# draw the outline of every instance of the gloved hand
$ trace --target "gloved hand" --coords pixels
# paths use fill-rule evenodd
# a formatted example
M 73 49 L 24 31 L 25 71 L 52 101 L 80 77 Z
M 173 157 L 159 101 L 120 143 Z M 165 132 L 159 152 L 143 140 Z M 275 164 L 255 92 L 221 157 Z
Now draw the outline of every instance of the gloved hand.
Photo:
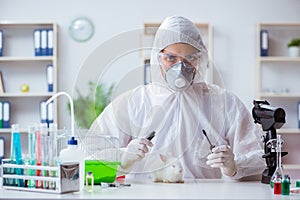
M 126 148 L 121 149 L 121 167 L 124 169 L 129 169 L 135 162 L 140 160 L 144 158 L 146 153 L 149 151 L 148 148 L 153 146 L 153 144 L 150 140 L 143 138 L 138 138 L 130 141 Z
M 224 174 L 231 177 L 235 175 L 237 172 L 236 164 L 235 163 L 234 159 L 234 155 L 232 151 L 230 146 L 226 145 L 222 145 L 220 146 L 215 147 L 212 149 L 212 153 L 209 155 L 208 155 L 206 164 L 209 165 L 214 168 L 221 168 L 221 169 L 223 173 Z

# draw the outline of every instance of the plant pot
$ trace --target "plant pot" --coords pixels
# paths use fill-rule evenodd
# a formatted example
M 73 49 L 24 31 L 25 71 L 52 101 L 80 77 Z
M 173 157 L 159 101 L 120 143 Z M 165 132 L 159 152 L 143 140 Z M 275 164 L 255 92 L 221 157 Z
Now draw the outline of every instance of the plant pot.
M 300 51 L 299 52 L 299 47 L 291 46 L 293 47 L 289 47 L 289 56 L 292 57 L 299 57 Z

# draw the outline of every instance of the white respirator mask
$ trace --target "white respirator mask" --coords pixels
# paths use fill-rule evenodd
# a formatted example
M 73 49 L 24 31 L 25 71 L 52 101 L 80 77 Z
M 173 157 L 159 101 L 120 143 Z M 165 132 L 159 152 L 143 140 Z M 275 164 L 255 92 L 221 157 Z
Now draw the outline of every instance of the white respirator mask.
M 181 61 L 174 64 L 167 70 L 165 75 L 165 79 L 169 86 L 169 87 L 175 91 L 181 91 L 187 89 L 193 82 L 194 77 L 195 75 L 195 71 L 196 71 L 194 67 L 187 63 L 182 61 Z

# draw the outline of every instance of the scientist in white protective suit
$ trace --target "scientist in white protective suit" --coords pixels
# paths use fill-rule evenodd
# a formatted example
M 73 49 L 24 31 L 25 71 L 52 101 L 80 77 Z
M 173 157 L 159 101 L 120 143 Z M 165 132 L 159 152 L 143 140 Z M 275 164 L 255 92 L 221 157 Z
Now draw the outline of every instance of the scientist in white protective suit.
M 112 101 L 90 127 L 91 132 L 111 134 L 119 138 L 121 149 L 120 153 L 121 165 L 119 169 L 120 174 L 125 173 L 128 178 L 143 178 L 150 177 L 153 170 L 152 164 L 160 159 L 158 154 L 163 154 L 175 156 L 182 163 L 184 179 L 195 178 L 227 178 L 238 179 L 249 176 L 261 174 L 266 166 L 263 157 L 263 145 L 260 139 L 263 133 L 260 127 L 254 124 L 251 114 L 237 96 L 217 86 L 206 83 L 204 79 L 208 61 L 208 54 L 198 30 L 190 20 L 180 16 L 173 16 L 165 19 L 157 31 L 151 56 L 151 83 L 138 87 L 123 94 Z M 209 142 L 203 133 L 204 129 L 214 147 L 211 151 Z M 151 141 L 145 138 L 153 131 L 157 132 Z

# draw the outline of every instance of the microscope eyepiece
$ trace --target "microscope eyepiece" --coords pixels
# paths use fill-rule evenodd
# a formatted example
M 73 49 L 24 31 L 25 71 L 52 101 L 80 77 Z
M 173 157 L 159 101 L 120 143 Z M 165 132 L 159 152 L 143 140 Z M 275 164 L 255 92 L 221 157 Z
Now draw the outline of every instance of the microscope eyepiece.
M 252 110 L 252 113 L 255 123 L 258 123 L 262 125 L 264 131 L 267 131 L 271 129 L 278 129 L 282 127 L 286 121 L 285 122 L 285 117 L 286 115 L 284 109 L 280 108 L 275 108 L 270 106 L 270 104 L 266 101 L 255 101 L 254 99 L 254 106 Z

